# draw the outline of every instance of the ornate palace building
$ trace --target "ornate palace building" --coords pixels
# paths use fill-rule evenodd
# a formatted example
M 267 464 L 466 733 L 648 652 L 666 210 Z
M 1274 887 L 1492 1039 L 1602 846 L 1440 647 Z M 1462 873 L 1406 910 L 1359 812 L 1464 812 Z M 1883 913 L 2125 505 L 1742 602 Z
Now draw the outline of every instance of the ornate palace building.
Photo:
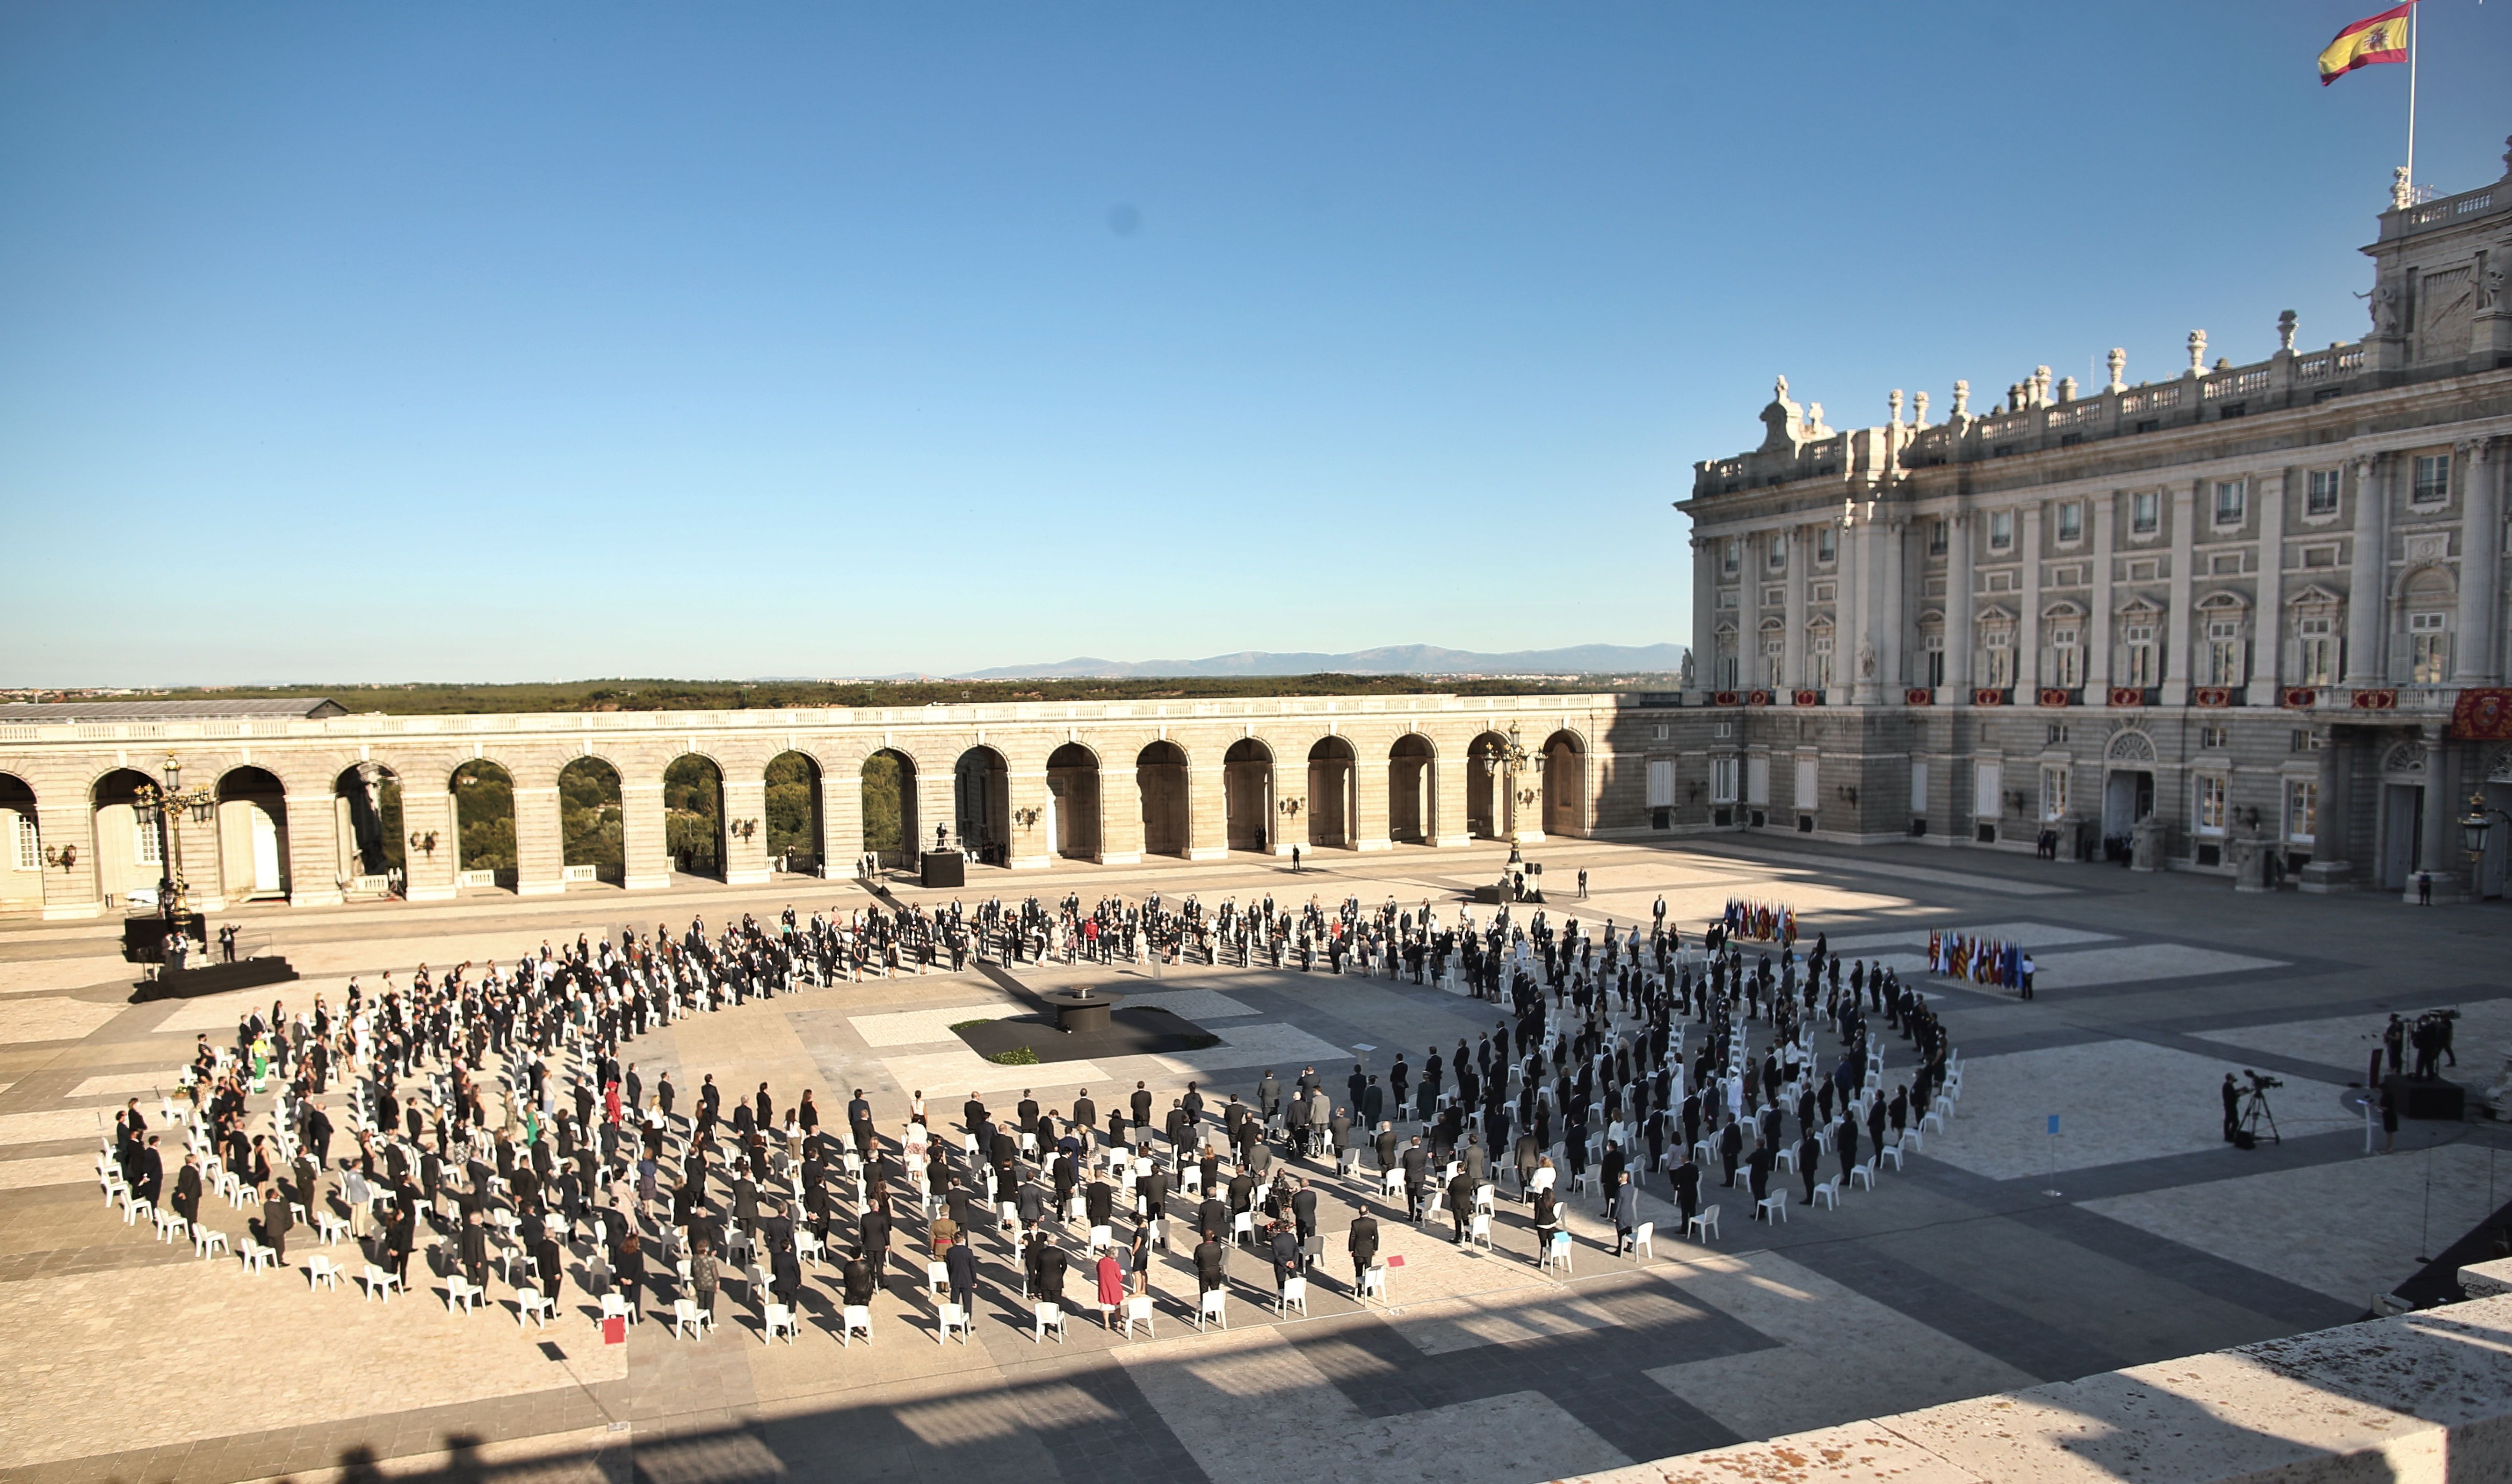
M 2280 317 L 2276 353 L 2251 365 L 2209 360 L 2205 332 L 2188 335 L 2186 368 L 2167 380 L 2131 382 L 2114 348 L 2106 386 L 2082 387 L 2041 366 L 1980 408 L 1960 381 L 1943 421 L 1894 390 L 1885 425 L 1835 431 L 1779 382 L 1756 449 L 1697 465 L 1692 495 L 1696 674 L 1677 726 L 1651 733 L 1666 765 L 1650 783 L 1651 823 L 1668 828 L 1775 828 L 1862 840 L 1908 835 L 1958 845 L 2132 857 L 2146 866 L 2244 874 L 2257 886 L 2291 874 L 2307 889 L 2414 888 L 2422 872 L 2445 900 L 2470 884 L 2457 823 L 2473 791 L 2512 808 L 2512 726 L 2507 726 L 2504 463 L 2512 449 L 2512 172 L 2492 186 L 2427 201 L 2401 192 L 2370 247 L 2372 332 L 2360 342 L 2297 348 L 2293 313 Z M 2502 894 L 2506 831 L 2496 831 L 2474 885 Z

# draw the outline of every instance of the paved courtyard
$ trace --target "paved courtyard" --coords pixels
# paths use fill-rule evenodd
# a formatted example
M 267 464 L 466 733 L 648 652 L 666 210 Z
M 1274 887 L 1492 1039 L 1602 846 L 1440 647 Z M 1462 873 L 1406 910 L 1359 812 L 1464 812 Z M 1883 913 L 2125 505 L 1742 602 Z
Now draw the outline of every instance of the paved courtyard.
M 1925 980 L 1967 1069 L 1959 1110 L 1882 1188 L 1765 1229 L 1728 1190 L 1719 1240 L 1687 1244 L 1653 1184 L 1654 1253 L 1616 1260 L 1594 1199 L 1564 1202 L 1579 1242 L 1571 1273 L 1539 1272 L 1523 1209 L 1504 1200 L 1493 1251 L 1451 1246 L 1444 1224 L 1416 1230 L 1364 1181 L 1325 1178 L 1326 1260 L 1304 1315 L 1276 1316 L 1265 1264 L 1236 1255 L 1229 1329 L 1197 1334 L 1184 1251 L 1158 1271 L 1157 1334 L 1123 1339 L 1078 1313 L 1063 1344 L 1034 1342 L 1010 1247 L 981 1239 L 988 1285 L 970 1343 L 938 1344 L 920 1273 L 892 1266 L 868 1346 L 838 1346 L 832 1269 L 814 1274 L 799 1344 L 762 1344 L 747 1284 L 726 1282 L 719 1335 L 688 1343 L 650 1321 L 613 1347 L 577 1312 L 530 1330 L 504 1305 L 465 1318 L 422 1291 L 382 1305 L 163 1245 L 99 1200 L 92 1155 L 123 1098 L 154 1102 L 198 1032 L 231 1034 L 241 996 L 132 1007 L 111 923 L 0 928 L 0 1343 L 1 1482 L 415 1475 L 509 1478 L 1354 1481 L 1543 1479 L 2348 1322 L 2512 1198 L 2493 1125 L 2407 1125 L 2394 1155 L 2369 1158 L 2354 1083 L 2386 1012 L 2459 1005 L 2461 1079 L 2491 1084 L 2512 1035 L 2503 906 L 2415 910 L 2375 898 L 2236 897 L 2221 882 L 1900 846 L 1850 852 L 1730 839 L 1672 847 L 1562 842 L 1539 852 L 1557 882 L 1588 867 L 1592 897 L 1550 912 L 1629 924 L 1662 893 L 1687 937 L 1732 894 L 1787 902 L 1841 953 L 1919 973 L 1932 927 L 2021 940 L 2041 961 L 2036 999 Z M 1491 1029 L 1494 1007 L 1415 985 L 1294 971 L 1020 968 L 1037 989 L 1087 979 L 1163 1003 L 1221 1037 L 1209 1050 L 1014 1069 L 981 1061 L 947 1027 L 1023 1009 L 994 970 L 823 989 L 686 1020 L 622 1049 L 648 1074 L 817 1091 L 824 1110 L 863 1085 L 888 1131 L 921 1087 L 945 1122 L 970 1090 L 1065 1106 L 1078 1086 L 1236 1091 L 1314 1062 L 1335 1090 L 1362 1044 L 1373 1067 Z M 493 957 L 619 926 L 864 904 L 856 886 L 796 880 L 769 887 L 254 914 L 305 976 L 276 997 L 339 1001 L 348 974 Z M 1146 894 L 1454 903 L 1499 862 L 1484 850 L 1334 856 L 1300 879 L 1262 862 L 982 876 L 961 894 Z M 2243 1153 L 2219 1142 L 2217 1082 L 2236 1066 L 2278 1074 L 2281 1144 Z M 1354 1302 L 1339 1231 L 1365 1203 L 1402 1262 L 1386 1307 Z M 204 1215 L 240 1233 L 245 1215 L 212 1198 Z M 1891 1081 L 1907 1052 L 1879 1023 Z

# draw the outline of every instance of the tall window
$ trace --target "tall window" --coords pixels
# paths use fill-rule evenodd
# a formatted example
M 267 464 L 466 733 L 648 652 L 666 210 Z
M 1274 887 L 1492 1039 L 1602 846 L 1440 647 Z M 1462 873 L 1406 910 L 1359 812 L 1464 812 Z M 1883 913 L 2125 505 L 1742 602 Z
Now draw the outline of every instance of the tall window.
M 2124 681 L 2127 685 L 2143 688 L 2158 684 L 2153 625 L 2148 624 L 2125 626 L 2124 635 L 2126 657 Z
M 1817 560 L 1824 564 L 1833 563 L 1837 554 L 1837 527 L 1826 524 L 1819 528 L 1817 536 Z
M 2195 780 L 2195 806 L 2193 812 L 2197 828 L 2201 833 L 2221 834 L 2225 826 L 2226 799 L 2226 781 L 2222 776 L 2201 776 Z
M 2056 821 L 2064 818 L 2068 810 L 2070 772 L 2065 765 L 2044 765 L 2041 770 L 2041 818 L 2045 821 Z
M 1820 625 L 1811 629 L 1809 639 L 1810 672 L 1808 683 L 1813 689 L 1824 689 L 1833 685 L 1833 630 L 1827 625 Z
M 1734 636 L 1722 636 L 1717 652 L 1715 679 L 1716 688 L 1732 690 L 1738 687 L 1739 659 Z
M 2217 619 L 2209 622 L 2207 630 L 2208 655 L 2206 683 L 2216 686 L 2240 685 L 2244 682 L 2243 649 L 2240 621 Z
M 1944 555 L 1948 549 L 1950 522 L 1942 518 L 1931 523 L 1928 550 L 1931 555 Z
M 1926 684 L 1932 687 L 1944 685 L 1944 635 L 1941 629 L 1927 631 L 1922 638 Z
M 1991 549 L 2001 551 L 2009 549 L 2014 545 L 2014 515 L 2012 511 L 1995 511 L 1989 515 L 1989 544 Z
M 2334 618 L 2326 614 L 2298 616 L 2296 620 L 2297 647 L 2297 683 L 2304 685 L 2323 686 L 2334 684 L 2338 671 L 2337 656 L 2338 652 Z
M 2214 524 L 2220 527 L 2241 525 L 2245 517 L 2247 498 L 2247 481 L 2218 481 L 2215 483 Z
M 2412 500 L 2417 504 L 2439 503 L 2449 498 L 2452 455 L 2446 454 L 2420 455 L 2414 459 Z
M 2409 618 L 2412 681 L 2419 684 L 2438 684 L 2445 682 L 2449 666 L 2449 636 L 2446 625 L 2446 615 L 2440 612 L 2412 613 Z
M 36 821 L 31 815 L 20 813 L 15 816 L 15 849 L 17 868 L 21 871 L 35 871 L 41 868 L 39 837 Z
M 1736 573 L 1740 570 L 1742 541 L 1732 539 L 1725 543 L 1722 559 L 1723 570 L 1730 575 Z
M 1764 636 L 1762 643 L 1763 673 L 1762 683 L 1765 688 L 1779 689 L 1783 683 L 1785 641 L 1781 635 L 1769 634 Z
M 2160 495 L 2158 491 L 2139 491 L 2131 496 L 2132 512 L 2131 528 L 2134 533 L 2148 534 L 2155 532 L 2159 527 Z
M 135 822 L 135 858 L 137 864 L 145 866 L 163 866 L 162 842 L 157 828 L 150 825 Z
M 2073 542 L 2081 538 L 2083 526 L 2083 504 L 2079 501 L 2065 501 L 2057 506 L 2057 526 L 2058 539 L 2063 542 Z
M 2339 507 L 2340 470 L 2310 470 L 2306 493 L 2305 515 L 2319 517 L 2335 515 Z
M 1781 570 L 1786 566 L 1786 539 L 1784 534 L 1774 533 L 1768 537 L 1767 554 L 1767 566 L 1772 570 Z
M 1982 635 L 1982 684 L 1990 687 L 2005 687 L 2014 684 L 2015 663 L 2012 628 L 2002 623 L 1985 628 Z
M 2288 779 L 2285 791 L 2285 838 L 2291 843 L 2309 846 L 2316 840 L 2317 780 L 2303 779 Z
M 1732 805 L 1737 799 L 1738 765 L 1734 757 L 1713 758 L 1711 764 L 1711 794 L 1713 802 Z
M 2054 626 L 2051 631 L 2051 683 L 2061 688 L 2072 688 L 2083 684 L 2083 659 L 2078 627 L 2071 623 Z

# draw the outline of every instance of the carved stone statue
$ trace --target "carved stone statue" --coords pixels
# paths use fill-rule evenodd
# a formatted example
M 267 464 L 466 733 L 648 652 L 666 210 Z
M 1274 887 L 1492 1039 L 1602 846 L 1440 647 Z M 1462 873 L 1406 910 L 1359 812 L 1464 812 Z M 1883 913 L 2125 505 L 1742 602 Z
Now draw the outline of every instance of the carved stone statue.
M 1951 418 L 1955 420 L 1963 419 L 1968 416 L 1967 409 L 1970 387 L 1967 379 L 1958 379 L 1953 385 L 1953 399 Z
M 2109 379 L 2106 390 L 2116 393 L 2125 389 L 2123 374 L 2127 358 L 2123 347 L 2113 347 L 2106 358 Z
M 2490 263 L 2479 284 L 2477 308 L 2482 312 L 2495 311 L 2504 307 L 2504 272 L 2500 266 Z
M 2401 307 L 2401 290 L 2395 279 L 2379 283 L 2372 293 L 2370 307 L 2375 332 L 2385 335 L 2393 335 L 2399 333 Z
M 1925 428 L 1927 424 L 1927 415 L 1930 403 L 1930 396 L 1926 391 L 1922 390 L 1913 394 L 1914 416 L 1913 423 L 1914 428 Z
M 1876 672 L 1876 655 L 1872 643 L 1863 642 L 1857 653 L 1861 679 L 1872 680 Z
M 2405 209 L 2413 203 L 2414 193 L 2408 167 L 2402 165 L 2394 168 L 2394 177 L 2391 189 L 2391 198 L 2394 210 Z
M 1688 646 L 1681 663 L 1679 688 L 1689 690 L 1696 688 L 1695 651 Z
M 2291 353 L 2294 348 L 2294 342 L 2298 321 L 2295 310 L 2282 310 L 2277 322 L 2281 352 Z
M 1759 451 L 1793 450 L 1802 438 L 1801 410 L 1787 397 L 1788 387 L 1786 378 L 1783 375 L 1776 378 L 1773 401 L 1759 414 L 1766 427 L 1765 439 Z
M 2186 341 L 2190 359 L 2189 370 L 2193 372 L 2203 371 L 2205 353 L 2208 341 L 2207 332 L 2203 329 L 2190 332 Z

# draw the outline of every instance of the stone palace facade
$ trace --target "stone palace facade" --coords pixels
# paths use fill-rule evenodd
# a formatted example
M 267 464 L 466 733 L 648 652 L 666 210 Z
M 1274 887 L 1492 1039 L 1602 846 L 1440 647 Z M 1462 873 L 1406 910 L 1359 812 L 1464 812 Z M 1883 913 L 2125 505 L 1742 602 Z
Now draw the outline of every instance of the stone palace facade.
M 2141 854 L 2143 865 L 2246 874 L 2259 886 L 2290 873 L 2308 890 L 2359 885 L 2411 891 L 2422 872 L 2445 900 L 2469 884 L 2457 823 L 2473 791 L 2512 808 L 2512 694 L 2506 694 L 2505 466 L 2512 453 L 2512 153 L 2495 185 L 2430 201 L 2400 194 L 2370 248 L 2372 331 L 2361 342 L 2300 349 L 2288 312 L 2273 356 L 2251 365 L 2209 364 L 2204 332 L 2189 334 L 2187 367 L 2169 380 L 2129 382 L 2113 349 L 2108 385 L 2084 389 L 2040 368 L 1981 409 L 1958 381 L 1944 421 L 1893 391 L 1886 424 L 1835 432 L 1779 383 L 1757 449 L 1697 465 L 1692 495 L 1696 673 L 1683 699 L 1720 718 L 1663 751 L 1672 773 L 1654 794 L 1671 827 L 1794 830 L 1854 840 L 1911 836 L 1957 845 L 2027 850 L 2055 832 L 2061 856 Z M 2477 890 L 2501 895 L 2508 829 L 2474 866 Z

